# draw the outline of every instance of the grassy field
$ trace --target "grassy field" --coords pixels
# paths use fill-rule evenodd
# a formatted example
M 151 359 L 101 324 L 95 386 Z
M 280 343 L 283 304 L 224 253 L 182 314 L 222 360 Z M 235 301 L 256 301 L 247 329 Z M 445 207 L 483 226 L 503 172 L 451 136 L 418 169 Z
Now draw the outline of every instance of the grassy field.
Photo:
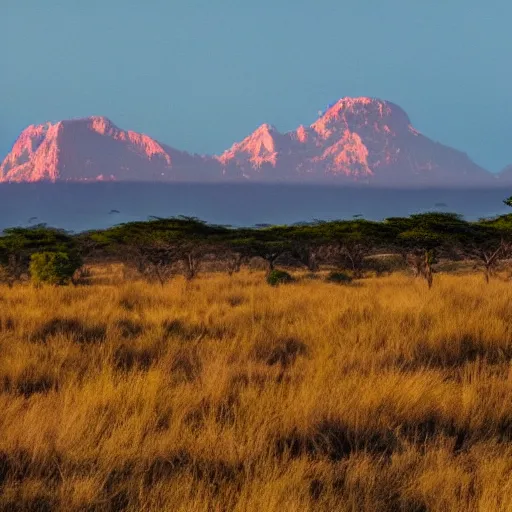
M 117 283 L 107 267 L 91 286 L 34 289 L 31 285 L 0 289 L 0 509 L 12 511 L 262 511 L 511 511 L 512 501 L 512 284 L 497 279 L 486 286 L 481 275 L 439 275 L 429 292 L 425 282 L 398 274 L 341 285 L 303 278 L 293 284 L 273 288 L 265 284 L 263 272 L 243 272 L 232 277 L 207 273 L 188 285 L 181 277 L 164 287 L 138 282 Z

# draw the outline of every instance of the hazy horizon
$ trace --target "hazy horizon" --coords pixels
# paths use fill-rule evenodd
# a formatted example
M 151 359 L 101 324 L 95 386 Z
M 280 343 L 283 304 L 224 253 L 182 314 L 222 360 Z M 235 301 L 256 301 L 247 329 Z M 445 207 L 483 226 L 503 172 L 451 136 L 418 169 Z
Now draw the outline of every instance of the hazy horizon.
M 402 216 L 429 211 L 441 211 L 458 213 L 470 220 L 507 213 L 511 210 L 502 202 L 506 195 L 500 188 L 481 189 L 427 188 L 402 188 L 285 184 L 244 184 L 224 183 L 208 184 L 186 183 L 159 184 L 155 183 L 61 183 L 0 184 L 0 230 L 14 226 L 28 226 L 39 223 L 74 231 L 105 228 L 120 223 L 147 219 L 151 216 L 166 217 L 181 215 L 196 217 L 209 223 L 238 226 L 252 226 L 258 223 L 289 224 L 319 220 L 349 219 L 358 214 L 369 220 L 379 220 L 393 216 Z

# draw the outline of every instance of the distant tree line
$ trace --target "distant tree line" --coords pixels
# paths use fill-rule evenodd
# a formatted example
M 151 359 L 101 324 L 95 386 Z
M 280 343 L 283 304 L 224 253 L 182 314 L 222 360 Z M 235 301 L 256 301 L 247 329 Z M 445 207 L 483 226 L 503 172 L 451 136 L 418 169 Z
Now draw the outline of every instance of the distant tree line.
M 206 262 L 213 263 L 231 275 L 255 257 L 264 261 L 270 274 L 279 264 L 300 266 L 314 273 L 323 265 L 349 272 L 353 278 L 361 278 L 364 274 L 370 257 L 385 254 L 395 254 L 431 287 L 433 282 L 434 265 L 440 259 L 476 261 L 483 270 L 486 281 L 490 279 L 501 261 L 512 256 L 512 214 L 470 223 L 457 214 L 433 212 L 403 217 L 393 217 L 380 222 L 375 222 L 357 218 L 351 220 L 321 221 L 291 225 L 238 228 L 208 224 L 194 217 L 151 218 L 147 221 L 125 223 L 108 229 L 74 234 L 42 225 L 6 229 L 0 236 L 0 280 L 12 286 L 15 282 L 30 279 L 36 283 L 66 284 L 76 282 L 84 261 L 113 260 L 121 262 L 145 279 L 164 284 L 177 274 L 181 274 L 191 281 Z

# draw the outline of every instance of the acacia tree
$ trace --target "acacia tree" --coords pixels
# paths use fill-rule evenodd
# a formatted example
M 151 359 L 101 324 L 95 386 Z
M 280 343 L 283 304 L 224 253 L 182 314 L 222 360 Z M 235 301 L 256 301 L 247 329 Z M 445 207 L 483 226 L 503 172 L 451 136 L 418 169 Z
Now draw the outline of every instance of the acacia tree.
M 174 267 L 175 261 L 173 253 L 170 249 L 169 245 L 162 241 L 150 238 L 149 240 L 140 239 L 132 241 L 125 254 L 130 259 L 132 259 L 139 274 L 150 281 L 157 280 L 162 287 L 166 282 L 170 280 L 174 273 Z
M 258 257 L 264 260 L 267 264 L 267 272 L 269 273 L 275 270 L 276 261 L 289 250 L 289 242 L 278 240 L 262 240 L 253 237 L 234 241 L 234 245 L 245 258 Z
M 233 232 L 229 240 L 229 246 L 231 251 L 240 255 L 241 260 L 244 261 L 254 257 L 258 257 L 264 260 L 267 264 L 267 273 L 272 272 L 275 268 L 276 263 L 279 258 L 291 250 L 291 244 L 289 239 L 286 235 L 287 228 L 281 227 L 276 227 L 266 228 L 258 229 L 239 229 Z
M 406 218 L 394 218 L 386 219 L 385 223 L 394 235 L 394 244 L 398 251 L 403 255 L 406 262 L 413 267 L 416 276 L 425 278 L 430 289 L 433 284 L 433 267 L 439 256 L 448 256 L 456 258 L 460 253 L 461 242 L 468 231 L 468 223 L 462 219 L 460 215 L 449 213 L 430 212 L 423 214 L 416 214 Z
M 226 257 L 225 246 L 227 241 L 233 235 L 233 230 L 225 226 L 210 225 L 194 217 L 186 217 L 182 216 L 178 218 L 181 223 L 179 231 L 173 235 L 169 241 L 171 250 L 176 260 L 182 263 L 185 278 L 189 281 L 196 277 L 200 269 L 202 263 L 206 256 L 210 255 L 217 258 Z M 241 261 L 236 255 L 232 254 L 234 261 L 233 267 L 239 269 Z
M 203 258 L 209 252 L 213 252 L 216 243 L 230 232 L 225 227 L 211 226 L 195 218 L 181 216 L 167 219 L 153 218 L 146 222 L 136 222 L 119 225 L 103 233 L 110 245 L 114 247 L 114 251 L 125 261 L 133 266 L 145 279 L 156 280 L 162 285 L 181 269 L 186 279 L 191 280 L 197 275 Z
M 477 224 L 472 225 L 464 240 L 464 252 L 465 256 L 477 260 L 483 268 L 485 283 L 489 283 L 490 279 L 494 274 L 501 260 L 508 257 L 512 254 L 511 231 L 490 222 L 483 221 Z
M 297 261 L 303 265 L 311 272 L 316 272 L 319 268 L 319 262 L 322 252 L 327 246 L 327 242 L 328 238 L 323 227 L 322 223 L 318 221 L 313 224 L 294 226 L 286 234 L 289 240 L 291 256 Z
M 16 281 L 21 281 L 24 275 L 28 275 L 28 268 L 27 264 L 28 262 L 26 257 L 18 252 L 11 252 L 8 250 L 2 248 L 0 251 L 0 281 L 7 283 L 9 287 L 13 286 Z
M 225 262 L 225 267 L 227 272 L 230 277 L 235 273 L 239 273 L 243 264 L 246 260 L 246 256 L 240 251 L 233 250 L 223 245 L 221 249 L 216 251 L 221 259 Z
M 412 230 L 401 233 L 398 238 L 401 243 L 408 247 L 406 260 L 409 265 L 413 267 L 415 277 L 423 277 L 427 282 L 429 289 L 433 286 L 433 264 L 437 262 L 436 253 L 440 245 L 440 240 L 437 235 L 426 231 L 416 230 Z
M 151 229 L 143 230 L 140 225 L 134 223 L 118 226 L 102 233 L 96 233 L 93 237 L 102 247 L 104 252 L 112 254 L 126 265 L 135 269 L 140 276 L 149 281 L 158 281 L 162 286 L 172 277 L 174 261 L 166 243 L 158 238 Z
M 3 235 L 0 239 L 0 261 L 1 273 L 4 281 L 11 287 L 17 282 L 22 280 L 24 276 L 28 277 L 31 254 L 37 251 L 37 249 L 32 242 L 32 235 L 22 228 L 9 228 L 4 231 Z
M 218 253 L 214 243 L 198 237 L 189 241 L 188 239 L 176 240 L 172 245 L 172 250 L 177 261 L 182 263 L 184 271 L 184 275 L 187 281 L 194 279 L 197 275 L 199 271 L 204 258 L 207 254 L 211 253 L 212 255 Z
M 343 267 L 351 270 L 355 278 L 359 278 L 363 276 L 365 265 L 365 259 L 373 252 L 379 249 L 386 241 L 386 230 L 381 227 L 377 223 L 361 219 L 356 220 L 330 222 L 322 225 L 322 232 L 326 241 L 327 254 L 327 258 L 339 265 Z

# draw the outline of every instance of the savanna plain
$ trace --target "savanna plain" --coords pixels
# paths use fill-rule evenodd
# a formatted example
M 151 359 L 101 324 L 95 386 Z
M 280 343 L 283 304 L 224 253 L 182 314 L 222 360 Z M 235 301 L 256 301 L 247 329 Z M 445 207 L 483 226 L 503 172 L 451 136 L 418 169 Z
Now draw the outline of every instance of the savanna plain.
M 512 283 L 502 276 L 485 283 L 481 273 L 437 274 L 431 291 L 424 281 L 401 272 L 339 284 L 325 282 L 320 272 L 317 276 L 297 273 L 295 282 L 271 288 L 265 281 L 264 272 L 244 270 L 232 276 L 206 272 L 190 283 L 179 277 L 164 285 L 122 280 L 115 264 L 92 268 L 88 285 L 64 287 L 21 285 L 0 287 L 0 510 L 13 511 L 298 511 L 512 511 Z

